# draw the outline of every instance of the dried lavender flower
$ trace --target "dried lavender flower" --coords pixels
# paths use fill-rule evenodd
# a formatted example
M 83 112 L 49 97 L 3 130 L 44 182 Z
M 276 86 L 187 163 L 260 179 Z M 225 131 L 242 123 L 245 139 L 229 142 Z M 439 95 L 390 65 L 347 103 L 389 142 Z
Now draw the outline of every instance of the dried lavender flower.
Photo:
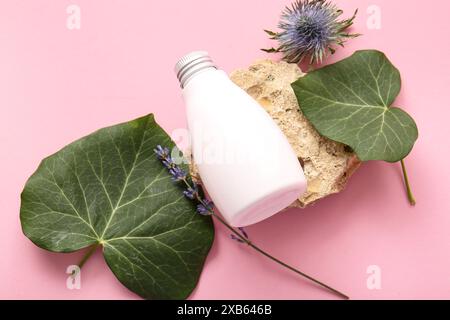
M 201 214 L 202 215 L 211 215 L 213 212 L 213 206 L 214 206 L 212 202 L 206 199 L 203 199 L 200 204 L 197 205 L 197 213 Z
M 169 148 L 165 147 L 163 147 L 160 145 L 158 145 L 154 150 L 159 160 L 162 160 L 170 157 L 170 152 Z
M 249 239 L 249 237 L 247 233 L 243 227 L 238 227 L 239 230 L 243 236 L 247 239 Z
M 198 186 L 194 183 L 193 182 L 193 186 L 189 186 L 186 190 L 183 191 L 183 193 L 187 198 L 192 200 L 196 199 L 199 195 L 199 193 Z
M 231 239 L 240 243 L 245 243 L 245 241 L 244 241 L 238 237 L 233 234 L 230 234 L 230 237 Z
M 357 9 L 351 18 L 344 20 L 337 20 L 344 12 L 327 0 L 296 0 L 290 7 L 286 7 L 282 14 L 278 26 L 282 31 L 278 33 L 266 30 L 265 31 L 272 39 L 277 40 L 279 44 L 279 48 L 261 49 L 267 52 L 281 52 L 285 61 L 292 63 L 297 63 L 302 62 L 305 57 L 310 57 L 310 64 L 322 62 L 323 58 L 327 56 L 329 51 L 332 55 L 335 51 L 334 45 L 338 45 L 342 46 L 348 38 L 353 38 L 359 36 L 359 34 L 351 34 L 346 31 L 353 23 L 357 13 Z
M 179 167 L 174 165 L 173 161 L 172 163 L 172 167 L 169 169 L 169 173 L 172 175 L 172 179 L 175 181 L 181 181 L 187 178 L 187 173 Z

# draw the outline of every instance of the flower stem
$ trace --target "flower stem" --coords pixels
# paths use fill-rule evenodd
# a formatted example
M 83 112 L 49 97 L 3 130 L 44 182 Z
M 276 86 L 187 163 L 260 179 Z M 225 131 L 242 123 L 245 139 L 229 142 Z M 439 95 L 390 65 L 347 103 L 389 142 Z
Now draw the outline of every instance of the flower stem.
M 251 242 L 251 241 L 244 237 L 225 221 L 225 220 L 215 213 L 212 213 L 213 217 L 215 218 L 244 242 L 252 248 L 261 254 L 282 266 L 294 272 L 327 289 L 348 301 L 349 297 L 341 292 L 321 282 L 291 266 L 285 263 L 266 252 Z
M 405 185 L 407 193 L 407 196 L 410 203 L 413 207 L 416 203 L 416 201 L 411 189 L 409 180 L 405 164 L 404 160 L 401 160 L 401 164 L 404 180 Z

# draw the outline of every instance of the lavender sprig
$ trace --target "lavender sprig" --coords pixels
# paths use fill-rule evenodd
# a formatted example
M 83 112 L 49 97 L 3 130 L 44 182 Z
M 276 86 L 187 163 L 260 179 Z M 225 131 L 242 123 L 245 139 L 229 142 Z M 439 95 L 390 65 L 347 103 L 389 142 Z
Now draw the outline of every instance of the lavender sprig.
M 158 145 L 154 150 L 157 157 L 172 176 L 174 182 L 182 182 L 185 187 L 183 193 L 187 198 L 196 202 L 197 204 L 197 213 L 201 215 L 210 215 L 232 232 L 230 236 L 233 240 L 246 244 L 261 254 L 284 267 L 298 274 L 327 289 L 345 299 L 349 299 L 348 296 L 329 286 L 294 268 L 290 266 L 261 249 L 250 241 L 247 232 L 242 228 L 235 229 L 224 220 L 220 215 L 216 214 L 213 203 L 209 200 L 201 196 L 200 190 L 200 186 L 188 178 L 187 173 L 178 166 L 174 161 L 168 148 Z

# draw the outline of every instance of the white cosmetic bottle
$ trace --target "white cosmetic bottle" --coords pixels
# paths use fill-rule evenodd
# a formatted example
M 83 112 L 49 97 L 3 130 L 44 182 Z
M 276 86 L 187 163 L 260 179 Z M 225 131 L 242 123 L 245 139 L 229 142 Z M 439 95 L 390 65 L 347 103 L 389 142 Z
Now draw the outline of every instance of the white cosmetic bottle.
M 207 52 L 196 51 L 188 54 L 179 60 L 175 67 L 175 71 L 180 82 L 183 96 L 187 109 L 187 118 L 194 161 L 197 165 L 202 182 L 213 202 L 228 223 L 236 227 L 251 225 L 271 216 L 293 203 L 306 189 L 306 181 L 300 164 L 286 137 L 262 107 L 243 90 L 233 83 L 224 71 L 217 69 Z

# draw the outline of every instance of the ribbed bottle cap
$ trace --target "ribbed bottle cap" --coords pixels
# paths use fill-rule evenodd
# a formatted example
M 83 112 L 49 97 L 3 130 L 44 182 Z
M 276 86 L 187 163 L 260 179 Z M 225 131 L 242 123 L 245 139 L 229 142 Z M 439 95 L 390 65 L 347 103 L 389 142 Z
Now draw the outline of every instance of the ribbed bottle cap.
M 216 68 L 214 63 L 206 51 L 194 51 L 189 53 L 184 56 L 176 63 L 175 68 L 175 72 L 182 88 L 183 88 L 188 80 L 196 73 L 204 69 L 212 67 Z

